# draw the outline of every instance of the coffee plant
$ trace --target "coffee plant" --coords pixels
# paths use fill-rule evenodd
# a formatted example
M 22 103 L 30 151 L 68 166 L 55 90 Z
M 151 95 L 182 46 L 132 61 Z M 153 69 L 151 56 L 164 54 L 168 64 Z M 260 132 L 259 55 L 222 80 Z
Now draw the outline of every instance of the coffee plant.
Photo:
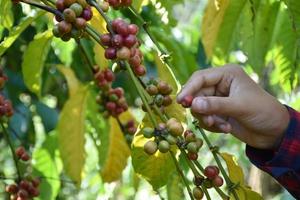
M 175 8 L 184 1 L 140 0 L 1 0 L 0 30 L 2 41 L 0 45 L 1 66 L 0 79 L 0 121 L 1 129 L 0 142 L 1 156 L 11 157 L 10 162 L 0 158 L 0 166 L 7 166 L 6 162 L 14 163 L 14 169 L 0 169 L 0 197 L 13 200 L 47 199 L 97 199 L 98 193 L 108 199 L 107 194 L 103 194 L 103 183 L 126 183 L 123 175 L 130 172 L 130 188 L 136 189 L 143 179 L 151 185 L 154 192 L 162 199 L 213 199 L 255 200 L 264 198 L 248 186 L 242 170 L 233 155 L 223 152 L 227 144 L 223 141 L 216 140 L 214 135 L 203 130 L 200 123 L 191 116 L 190 109 L 195 96 L 185 96 L 181 102 L 176 102 L 176 97 L 182 85 L 196 68 L 197 63 L 192 54 L 197 54 L 200 59 L 199 66 L 220 65 L 229 62 L 243 63 L 248 72 L 258 75 L 265 88 L 270 91 L 277 89 L 284 92 L 298 89 L 298 77 L 299 18 L 300 4 L 295 1 L 221 0 L 210 0 L 200 4 L 206 6 L 202 17 L 200 51 L 195 53 L 195 47 L 181 44 L 175 28 L 177 22 L 184 19 L 187 15 Z M 91 193 L 83 197 L 80 191 L 88 189 Z M 115 186 L 114 193 L 119 194 L 122 186 Z M 175 19 L 174 11 L 179 13 L 183 19 Z M 98 157 L 96 162 L 90 159 L 95 153 Z

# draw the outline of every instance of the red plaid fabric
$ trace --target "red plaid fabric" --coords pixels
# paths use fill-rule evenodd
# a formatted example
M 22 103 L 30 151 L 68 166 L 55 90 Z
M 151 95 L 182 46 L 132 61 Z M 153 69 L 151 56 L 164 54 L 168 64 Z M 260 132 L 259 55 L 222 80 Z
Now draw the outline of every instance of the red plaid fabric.
M 279 148 L 275 151 L 267 150 L 263 150 L 257 149 L 247 145 L 246 149 L 246 153 L 252 163 L 262 170 L 268 173 L 273 177 L 284 187 L 297 199 L 300 199 L 300 113 L 296 111 L 289 107 L 287 107 L 290 115 L 290 122 L 284 136 L 283 140 Z

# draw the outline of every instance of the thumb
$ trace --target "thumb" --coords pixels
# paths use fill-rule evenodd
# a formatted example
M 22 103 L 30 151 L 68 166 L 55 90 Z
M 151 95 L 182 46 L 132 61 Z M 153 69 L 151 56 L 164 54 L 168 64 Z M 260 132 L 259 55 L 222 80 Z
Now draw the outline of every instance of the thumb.
M 203 114 L 208 115 L 214 115 L 214 114 L 218 115 L 222 115 L 233 116 L 231 117 L 237 116 L 240 114 L 241 110 L 238 105 L 234 103 L 234 99 L 233 99 L 229 97 L 218 97 L 212 96 L 214 97 L 198 97 L 194 99 L 191 107 L 191 111 L 195 113 Z

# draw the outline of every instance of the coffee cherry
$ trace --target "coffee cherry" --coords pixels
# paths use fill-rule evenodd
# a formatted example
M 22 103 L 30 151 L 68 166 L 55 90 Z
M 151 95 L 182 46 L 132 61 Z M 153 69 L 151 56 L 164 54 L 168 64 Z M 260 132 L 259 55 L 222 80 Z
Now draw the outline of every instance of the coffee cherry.
M 104 34 L 100 36 L 100 40 L 103 45 L 106 46 L 110 46 L 111 44 L 111 35 L 109 34 Z
M 31 158 L 30 157 L 27 153 L 25 153 L 21 156 L 21 160 L 26 162 L 27 161 Z
M 19 158 L 21 158 L 23 154 L 27 153 L 26 152 L 24 147 L 23 146 L 19 146 L 21 147 L 18 147 L 15 151 L 16 156 Z
M 62 17 L 63 16 L 57 15 L 55 15 L 55 20 L 58 22 L 60 22 L 64 20 Z
M 129 24 L 128 27 L 128 33 L 134 35 L 136 35 L 138 33 L 139 29 L 137 25 L 133 24 Z
M 102 12 L 107 12 L 109 9 L 109 3 L 105 1 L 98 3 L 100 4 L 100 8 L 104 11 Z
M 61 35 L 64 35 L 71 32 L 72 28 L 72 25 L 69 23 L 65 21 L 62 21 L 58 23 L 58 29 Z
M 159 94 L 156 96 L 155 97 L 154 101 L 156 105 L 160 107 L 161 106 L 162 106 L 164 98 L 164 96 L 163 96 Z
M 164 106 L 168 106 L 172 104 L 173 100 L 172 99 L 169 95 L 165 96 L 164 97 L 163 104 Z
M 175 145 L 177 143 L 177 139 L 171 135 L 167 135 L 166 139 L 170 145 Z
M 75 3 L 71 5 L 70 8 L 71 9 L 75 12 L 76 16 L 78 17 L 82 14 L 83 10 L 82 6 L 78 3 Z
M 86 0 L 77 0 L 77 4 L 78 3 L 84 8 L 86 8 L 88 6 L 88 2 L 87 4 Z
M 144 76 L 146 73 L 146 69 L 143 65 L 139 65 L 141 66 L 134 68 L 134 73 L 138 76 Z
M 148 86 L 147 85 L 146 91 L 147 91 L 149 95 L 153 96 L 158 94 L 158 90 L 156 86 L 152 84 Z
M 110 47 L 106 49 L 105 52 L 105 58 L 107 59 L 111 59 L 112 60 L 117 58 L 117 50 L 114 48 Z
M 183 127 L 180 122 L 176 122 L 178 123 L 173 123 L 168 126 L 168 129 L 173 136 L 178 137 L 176 136 L 181 136 L 184 130 Z
M 78 17 L 77 19 L 76 17 L 75 23 L 76 24 L 74 24 L 76 28 L 80 30 L 85 29 L 85 28 L 87 24 L 86 20 L 84 18 Z
M 154 135 L 154 129 L 149 127 L 145 127 L 144 129 L 143 127 L 143 136 L 146 138 L 152 138 Z
M 171 87 L 164 81 L 160 81 L 157 86 L 160 94 L 167 95 L 168 95 L 173 91 L 169 88 Z
M 170 146 L 168 142 L 164 140 L 163 140 L 159 142 L 158 148 L 161 153 L 166 153 L 170 150 Z
M 185 141 L 189 143 L 192 142 L 196 142 L 196 138 L 195 134 L 191 131 L 186 131 L 184 135 L 185 135 Z
M 116 107 L 116 103 L 112 102 L 107 102 L 106 105 L 106 109 L 109 111 L 114 111 L 115 110 L 117 106 Z
M 121 4 L 120 0 L 108 0 L 109 5 L 116 9 L 117 8 L 121 5 Z
M 203 145 L 203 140 L 198 138 L 196 138 L 196 142 L 195 142 L 197 146 L 198 151 Z
M 188 158 L 191 160 L 197 160 L 198 159 L 198 155 L 199 154 L 195 153 L 188 152 Z
M 153 141 L 147 141 L 149 142 L 145 143 L 144 147 L 144 151 L 149 155 L 153 155 L 158 149 L 157 143 Z
M 207 166 L 204 171 L 204 174 L 208 179 L 213 180 L 218 174 L 218 172 L 216 168 L 214 167 L 216 166 Z
M 63 11 L 65 9 L 64 0 L 57 0 L 56 3 L 56 7 L 59 11 Z
M 107 69 L 107 70 L 104 71 L 104 76 L 106 80 L 106 81 L 111 82 L 115 80 L 115 76 L 113 72 L 112 71 Z
M 192 95 L 188 95 L 184 97 L 181 103 L 181 104 L 184 108 L 188 108 L 191 107 L 194 97 Z
M 41 182 L 39 178 L 33 178 L 31 181 L 31 182 L 34 187 L 38 187 L 39 186 Z
M 132 57 L 129 59 L 129 64 L 134 68 L 136 68 L 140 66 L 141 62 L 142 62 L 140 57 L 136 55 Z
M 137 39 L 135 35 L 133 35 L 131 34 L 127 36 L 124 40 L 124 45 L 129 48 L 133 47 L 135 45 L 137 41 Z
M 75 1 L 77 0 L 64 0 L 64 3 L 65 7 L 68 7 L 77 2 Z
M 123 36 L 127 36 L 128 34 L 128 24 L 127 26 L 126 22 L 124 22 L 119 24 L 118 25 L 116 31 L 117 33 L 122 35 Z
M 58 26 L 54 26 L 52 30 L 53 35 L 56 37 L 61 37 L 61 35 L 59 31 Z
M 91 20 L 93 16 L 93 15 L 92 11 L 90 7 L 88 7 L 84 9 L 81 16 L 87 21 Z
M 18 188 L 16 184 L 13 184 L 9 185 L 5 187 L 5 191 L 8 193 L 13 194 L 17 193 L 18 189 Z
M 124 95 L 124 91 L 123 88 L 119 87 L 117 88 L 115 88 L 113 92 L 115 93 L 113 94 L 115 94 L 120 98 Z
M 127 132 L 132 135 L 134 135 L 136 133 L 137 129 L 136 127 L 132 127 L 128 128 Z
M 117 32 L 117 27 L 121 24 L 126 23 L 120 18 L 118 18 L 112 21 L 112 28 L 114 32 Z
M 68 8 L 64 10 L 63 13 L 65 21 L 70 23 L 75 22 L 76 18 L 76 14 L 75 13 L 72 9 Z
M 212 184 L 217 187 L 221 187 L 223 185 L 223 181 L 222 177 L 218 176 L 217 176 L 212 180 Z
M 195 187 L 193 190 L 193 195 L 196 200 L 201 200 L 204 196 L 203 190 L 199 187 Z
M 121 0 L 121 6 L 127 7 L 131 5 L 132 4 L 132 0 Z
M 27 190 L 30 186 L 30 182 L 26 180 L 21 180 L 19 184 L 19 187 L 22 189 Z
M 198 148 L 196 143 L 194 142 L 190 142 L 189 144 L 188 142 L 187 148 L 188 152 L 195 153 L 199 152 L 198 151 Z
M 201 186 L 204 180 L 204 177 L 202 176 L 195 176 L 193 180 L 194 185 L 199 186 Z
M 128 60 L 130 57 L 130 51 L 127 47 L 123 47 L 117 51 L 117 58 L 121 60 Z
M 23 189 L 20 189 L 18 192 L 18 196 L 22 198 L 27 198 L 29 195 L 27 191 Z
M 117 34 L 113 36 L 112 39 L 112 43 L 113 47 L 121 47 L 123 44 L 123 37 L 119 34 Z

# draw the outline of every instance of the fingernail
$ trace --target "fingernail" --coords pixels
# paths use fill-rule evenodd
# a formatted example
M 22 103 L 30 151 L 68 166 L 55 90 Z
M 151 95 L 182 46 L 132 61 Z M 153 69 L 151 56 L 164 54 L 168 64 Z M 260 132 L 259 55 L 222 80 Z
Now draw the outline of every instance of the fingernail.
M 222 124 L 222 126 L 221 124 L 219 128 L 225 133 L 229 133 L 230 131 L 230 125 L 228 124 Z

